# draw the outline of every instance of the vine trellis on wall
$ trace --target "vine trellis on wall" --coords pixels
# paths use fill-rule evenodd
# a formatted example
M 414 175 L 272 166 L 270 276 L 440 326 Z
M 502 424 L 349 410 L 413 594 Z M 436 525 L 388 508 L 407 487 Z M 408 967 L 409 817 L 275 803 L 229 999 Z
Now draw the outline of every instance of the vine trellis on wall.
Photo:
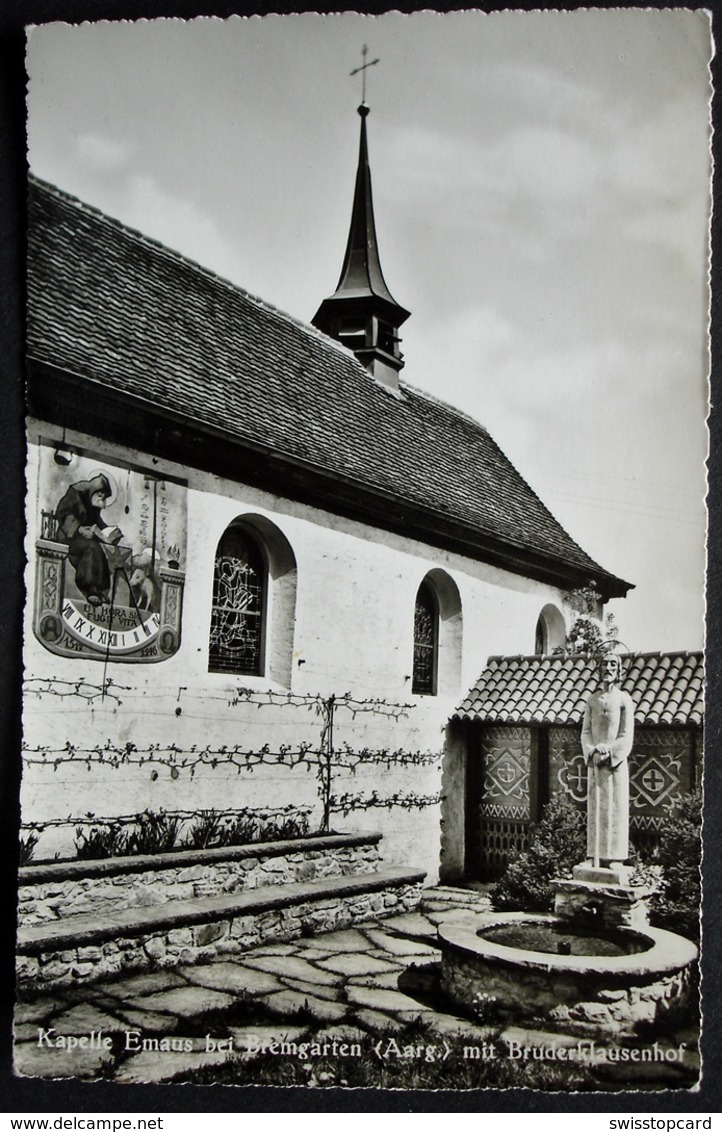
M 222 696 L 230 708 L 249 703 L 259 707 L 292 708 L 316 712 L 321 724 L 317 743 L 302 742 L 297 745 L 267 743 L 251 748 L 235 745 L 182 747 L 175 743 L 139 746 L 134 743 L 116 744 L 110 739 L 88 748 L 68 741 L 61 747 L 23 744 L 23 761 L 30 766 L 52 766 L 54 771 L 68 763 L 114 768 L 151 765 L 153 778 L 165 767 L 174 779 L 184 772 L 194 779 L 198 770 L 234 767 L 238 774 L 253 773 L 259 767 L 303 768 L 308 772 L 315 771 L 322 810 L 320 832 L 328 832 L 332 815 L 372 809 L 421 809 L 440 803 L 441 793 L 424 794 L 398 790 L 383 796 L 379 791 L 337 794 L 333 792 L 334 775 L 341 771 L 355 775 L 360 767 L 404 768 L 440 765 L 441 752 L 369 747 L 356 748 L 346 742 L 337 743 L 334 733 L 338 711 L 348 713 L 353 720 L 360 714 L 371 714 L 395 721 L 407 717 L 414 704 L 392 703 L 380 698 L 361 699 L 347 692 L 340 695 L 300 694 L 239 688 L 230 696 Z M 92 707 L 99 700 L 121 706 L 121 692 L 133 692 L 129 687 L 115 685 L 110 679 L 97 685 L 82 678 L 74 681 L 49 678 L 30 678 L 26 683 L 26 692 L 39 696 L 76 697 Z M 40 829 L 47 826 L 76 823 L 78 818 L 39 823 L 26 823 L 28 828 Z M 178 688 L 178 701 L 187 688 Z

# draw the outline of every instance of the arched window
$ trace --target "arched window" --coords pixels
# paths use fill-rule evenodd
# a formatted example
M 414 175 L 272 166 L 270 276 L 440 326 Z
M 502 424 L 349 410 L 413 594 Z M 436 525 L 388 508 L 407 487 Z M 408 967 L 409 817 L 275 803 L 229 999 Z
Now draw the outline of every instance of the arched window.
M 254 537 L 243 527 L 232 525 L 224 533 L 219 542 L 215 557 L 209 653 L 209 671 L 264 675 L 265 624 L 267 603 L 268 571 L 263 552 Z
M 566 639 L 566 628 L 563 616 L 560 610 L 554 604 L 546 604 L 542 610 L 538 618 L 535 631 L 535 639 L 534 652 L 538 656 L 551 655 L 555 650 L 564 646 Z
M 435 593 L 427 582 L 422 582 L 417 594 L 414 615 L 414 646 L 412 692 L 416 694 L 436 694 L 439 625 L 438 606 Z
M 430 571 L 422 581 L 417 592 L 414 609 L 414 624 L 412 693 L 422 695 L 458 695 L 461 689 L 462 612 L 460 594 L 455 582 L 445 571 L 437 568 Z

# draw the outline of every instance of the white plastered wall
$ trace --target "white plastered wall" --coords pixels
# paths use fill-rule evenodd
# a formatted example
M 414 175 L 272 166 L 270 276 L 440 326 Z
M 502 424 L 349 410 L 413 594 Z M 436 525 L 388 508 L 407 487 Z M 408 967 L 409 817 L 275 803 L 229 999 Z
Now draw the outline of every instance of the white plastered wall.
M 251 772 L 220 757 L 215 767 L 198 763 L 200 751 L 239 748 L 237 763 L 244 764 L 243 752 L 318 745 L 322 722 L 315 710 L 289 705 L 247 703 L 236 695 L 241 686 L 263 695 L 270 689 L 296 696 L 337 696 L 409 706 L 391 716 L 376 708 L 355 714 L 340 705 L 334 715 L 334 748 L 441 755 L 446 721 L 482 670 L 489 655 L 531 653 L 539 610 L 549 602 L 561 606 L 561 593 L 550 586 L 216 476 L 173 465 L 90 437 L 67 433 L 65 443 L 167 474 L 186 479 L 188 544 L 181 645 L 176 655 L 156 664 L 108 662 L 109 695 L 57 694 L 76 681 L 100 688 L 104 675 L 103 661 L 55 656 L 37 640 L 31 627 L 38 525 L 36 439 L 61 436 L 51 425 L 30 423 L 28 493 L 25 742 L 29 750 L 22 783 L 23 822 L 65 821 L 44 830 L 36 856 L 72 855 L 75 825 L 89 814 L 105 817 L 134 814 L 145 809 L 191 812 L 203 809 L 297 807 L 310 810 L 312 825 L 321 819 L 315 768 L 261 763 Z M 225 528 L 240 518 L 271 522 L 286 539 L 296 560 L 295 622 L 292 628 L 293 646 L 285 680 L 211 673 L 207 669 L 214 551 Z M 414 798 L 429 801 L 441 792 L 441 759 L 374 761 L 334 777 L 333 794 L 376 797 L 379 805 L 332 814 L 335 829 L 381 829 L 386 862 L 425 868 L 432 883 L 438 877 L 440 805 L 408 806 Z M 411 694 L 414 604 L 419 585 L 429 571 L 444 571 L 458 588 L 462 617 L 461 650 L 457 686 L 443 685 L 436 697 Z M 141 764 L 113 763 L 112 753 L 130 744 L 143 752 L 155 745 L 160 753 Z M 58 758 L 67 743 L 90 755 Z M 172 744 L 177 750 L 173 767 L 163 755 Z M 388 808 L 384 802 L 395 796 L 403 801 Z M 279 601 L 272 579 L 269 601 Z M 98 751 L 110 752 L 101 765 Z

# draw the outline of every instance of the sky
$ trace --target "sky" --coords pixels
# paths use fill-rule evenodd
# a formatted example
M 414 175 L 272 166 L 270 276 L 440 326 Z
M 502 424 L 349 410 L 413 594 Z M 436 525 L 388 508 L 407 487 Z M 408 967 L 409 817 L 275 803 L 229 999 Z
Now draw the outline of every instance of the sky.
M 706 418 L 708 397 L 709 23 L 703 11 L 601 9 L 573 11 L 315 15 L 43 25 L 28 34 L 28 146 L 31 171 L 308 323 L 338 280 L 349 224 L 358 148 L 360 77 L 350 75 L 368 44 L 367 98 L 370 160 L 381 262 L 392 296 L 413 314 L 403 328 L 404 380 L 462 409 L 483 424 L 574 539 L 606 569 L 636 585 L 627 598 L 609 603 L 624 644 L 633 651 L 699 649 L 703 644 Z

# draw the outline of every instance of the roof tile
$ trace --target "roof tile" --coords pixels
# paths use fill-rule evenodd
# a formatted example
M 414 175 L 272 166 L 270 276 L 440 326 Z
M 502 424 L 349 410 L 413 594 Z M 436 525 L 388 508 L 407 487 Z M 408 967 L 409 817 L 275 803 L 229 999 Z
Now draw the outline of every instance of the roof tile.
M 31 180 L 29 201 L 28 346 L 30 358 L 153 404 L 168 403 L 235 442 L 252 443 L 270 453 L 300 460 L 322 473 L 342 475 L 365 489 L 385 493 L 472 527 L 479 534 L 608 580 L 621 592 L 628 586 L 599 567 L 564 530 L 505 456 L 483 425 L 402 381 L 398 398 L 376 382 L 351 353 L 313 328 L 304 325 L 191 262 L 44 183 Z
M 533 725 L 581 724 L 587 697 L 598 685 L 596 666 L 592 659 L 579 656 L 532 656 L 520 658 L 493 657 L 454 715 L 458 719 L 474 719 L 492 723 L 518 722 Z M 622 685 L 630 694 L 635 704 L 636 724 L 701 727 L 704 714 L 704 665 L 702 652 L 674 654 L 649 653 L 632 655 L 625 659 L 625 678 Z

